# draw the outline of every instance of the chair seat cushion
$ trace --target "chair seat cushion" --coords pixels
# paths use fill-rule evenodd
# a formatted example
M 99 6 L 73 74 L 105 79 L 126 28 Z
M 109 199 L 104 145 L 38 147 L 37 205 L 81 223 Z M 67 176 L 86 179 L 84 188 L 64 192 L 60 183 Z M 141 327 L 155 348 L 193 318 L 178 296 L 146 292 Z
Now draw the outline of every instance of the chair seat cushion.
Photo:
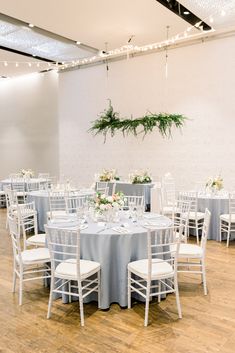
M 55 277 L 63 278 L 67 279 L 76 280 L 77 278 L 77 264 L 76 259 L 69 259 L 63 262 L 62 262 L 56 267 L 55 272 Z M 100 264 L 97 262 L 86 260 L 80 260 L 80 271 L 81 279 L 83 279 L 87 278 L 96 273 L 100 270 Z
M 29 245 L 33 245 L 44 246 L 45 248 L 46 236 L 45 234 L 37 234 L 32 236 L 31 236 L 27 239 L 26 243 Z
M 50 262 L 50 257 L 49 250 L 46 248 L 36 248 L 38 249 L 23 250 L 25 251 L 21 252 L 22 260 L 23 264 L 28 265 L 26 264 L 39 263 Z M 18 255 L 16 258 L 17 261 L 19 261 Z
M 200 220 L 204 219 L 205 215 L 205 213 L 201 212 L 189 212 L 189 220 Z M 182 214 L 182 218 L 187 218 L 187 214 L 185 213 L 186 214 Z
M 60 210 L 56 210 L 51 212 L 49 210 L 47 213 L 47 217 L 49 218 L 51 217 L 51 213 L 53 218 L 57 218 L 62 216 L 66 216 L 67 215 L 66 211 Z
M 159 259 L 154 259 L 152 263 L 152 270 L 151 279 L 164 278 L 170 277 L 174 275 L 174 271 L 172 266 L 167 262 Z M 147 259 L 143 259 L 141 260 L 135 261 L 128 264 L 128 269 L 133 273 L 137 275 L 142 278 L 146 279 L 148 274 L 148 261 Z
M 200 246 L 193 244 L 187 244 L 181 243 L 179 249 L 179 253 L 178 257 L 201 257 L 203 254 L 202 248 Z
M 229 222 L 230 220 L 230 215 L 228 214 L 222 214 L 221 216 L 220 214 L 220 219 L 224 221 Z M 235 222 L 235 214 L 231 214 L 231 222 Z

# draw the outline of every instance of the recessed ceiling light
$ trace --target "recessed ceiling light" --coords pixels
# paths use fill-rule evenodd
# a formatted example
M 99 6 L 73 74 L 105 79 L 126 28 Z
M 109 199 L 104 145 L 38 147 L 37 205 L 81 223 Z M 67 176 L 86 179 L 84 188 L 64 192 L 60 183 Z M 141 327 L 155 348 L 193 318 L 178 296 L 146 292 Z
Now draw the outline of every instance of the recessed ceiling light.
M 35 26 L 31 23 L 30 22 L 28 26 L 31 28 L 33 28 Z
M 190 12 L 186 10 L 184 11 L 183 12 L 184 15 L 189 15 L 190 13 Z
M 82 43 L 80 41 L 76 41 L 76 44 L 79 45 Z

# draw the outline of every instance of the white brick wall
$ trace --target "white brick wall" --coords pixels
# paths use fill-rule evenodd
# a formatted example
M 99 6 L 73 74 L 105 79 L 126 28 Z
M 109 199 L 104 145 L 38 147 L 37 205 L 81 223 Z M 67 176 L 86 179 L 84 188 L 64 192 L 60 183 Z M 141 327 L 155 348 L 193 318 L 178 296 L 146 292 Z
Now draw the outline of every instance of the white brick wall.
M 61 74 L 59 80 L 59 130 L 60 152 L 60 174 L 71 176 L 82 184 L 92 181 L 94 173 L 104 168 L 117 168 L 121 176 L 127 176 L 130 170 L 137 168 L 148 168 L 154 175 L 159 177 L 169 170 L 176 178 L 180 188 L 192 186 L 194 182 L 204 180 L 209 176 L 221 172 L 228 187 L 235 187 L 235 109 L 234 98 L 235 76 L 235 52 L 234 37 L 170 51 L 169 56 L 169 76 L 167 84 L 165 79 L 164 52 L 110 64 L 108 87 L 106 77 L 105 66 L 100 66 Z M 141 116 L 148 110 L 154 112 L 167 111 L 173 113 L 183 113 L 190 119 L 181 133 L 174 130 L 173 139 L 167 140 L 162 138 L 157 131 L 148 136 L 143 141 L 141 136 L 137 138 L 130 136 L 124 139 L 120 133 L 113 138 L 109 137 L 105 145 L 102 136 L 94 137 L 87 133 L 91 123 L 108 104 L 107 98 L 111 98 L 115 110 L 120 112 L 123 117 L 133 115 L 134 117 Z

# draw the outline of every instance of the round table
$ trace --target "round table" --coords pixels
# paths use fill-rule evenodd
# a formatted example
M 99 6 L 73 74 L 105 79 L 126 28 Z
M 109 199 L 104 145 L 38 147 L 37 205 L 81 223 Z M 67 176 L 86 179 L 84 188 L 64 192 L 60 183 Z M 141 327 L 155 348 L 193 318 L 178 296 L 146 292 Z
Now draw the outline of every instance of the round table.
M 49 208 L 49 194 L 47 190 L 40 190 L 38 191 L 33 191 L 27 194 L 27 202 L 33 202 L 35 203 L 35 207 L 37 211 L 38 223 L 38 227 L 39 231 L 44 232 L 44 225 L 47 224 L 47 213 L 50 209 Z M 81 196 L 90 196 L 94 195 L 94 191 L 89 189 L 85 189 L 78 191 L 78 195 Z
M 208 236 L 208 239 L 212 239 L 218 241 L 220 240 L 220 216 L 221 214 L 225 214 L 229 212 L 229 207 L 228 196 L 226 193 L 219 195 L 210 195 L 202 193 L 198 195 L 198 211 L 203 212 L 204 212 L 207 207 L 211 213 L 211 219 Z
M 137 260 L 147 258 L 147 229 L 143 227 L 149 220 L 150 215 L 148 212 L 139 223 L 134 223 L 126 217 L 121 219 L 119 223 L 111 224 L 105 231 L 104 224 L 94 223 L 88 223 L 88 227 L 81 231 L 81 258 L 98 262 L 101 264 L 101 309 L 105 309 L 109 308 L 111 303 L 117 303 L 122 307 L 127 307 L 127 267 L 128 263 Z M 154 222 L 160 227 L 170 226 L 172 223 L 170 219 L 164 216 L 158 215 L 153 215 Z M 75 222 L 66 223 L 55 221 L 49 223 L 49 227 L 63 228 L 66 227 L 74 227 Z M 128 233 L 120 234 L 112 229 L 122 224 L 126 227 L 123 228 L 128 230 Z M 93 292 L 87 299 L 87 302 L 94 300 L 97 301 L 97 295 Z M 68 302 L 68 297 L 63 295 L 63 302 Z

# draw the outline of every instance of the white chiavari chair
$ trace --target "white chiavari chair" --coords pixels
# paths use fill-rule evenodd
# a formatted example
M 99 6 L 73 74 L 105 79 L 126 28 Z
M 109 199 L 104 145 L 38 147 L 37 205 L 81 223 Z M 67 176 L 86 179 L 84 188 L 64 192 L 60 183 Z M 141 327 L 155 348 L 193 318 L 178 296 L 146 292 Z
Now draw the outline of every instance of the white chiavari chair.
M 229 246 L 230 236 L 231 236 L 231 232 L 235 232 L 235 192 L 231 192 L 230 194 L 229 192 L 229 213 L 220 215 L 220 241 L 222 241 L 223 232 L 226 236 L 226 241 L 227 247 Z
M 161 188 L 162 194 L 162 214 L 172 217 L 174 210 L 174 209 L 176 202 L 176 193 L 175 180 L 171 177 L 164 177 L 162 180 L 162 190 Z
M 176 205 L 173 212 L 173 217 L 172 219 L 175 226 L 176 227 L 182 225 L 183 225 L 183 232 L 181 237 L 181 241 L 183 241 L 186 243 L 187 243 L 188 235 L 188 230 L 189 214 L 191 205 L 190 201 L 181 200 L 177 200 L 176 203 Z
M 97 182 L 96 185 L 96 192 L 98 192 L 102 194 L 105 194 L 107 197 L 109 194 L 109 189 L 108 182 Z
M 103 189 L 108 187 L 108 182 L 96 182 L 96 191 L 99 191 L 99 189 Z
M 190 208 L 188 226 L 188 235 L 190 230 L 190 229 L 194 229 L 196 233 L 197 244 L 199 244 L 199 231 L 201 231 L 203 227 L 203 222 L 205 214 L 204 212 L 199 212 L 198 209 L 198 192 L 181 191 L 178 195 L 178 199 L 184 201 L 190 202 Z
M 33 191 L 37 191 L 41 189 L 41 183 L 38 181 L 27 181 L 26 185 L 26 189 L 28 193 Z
M 110 195 L 109 194 L 109 187 L 105 187 L 107 188 L 98 188 L 100 189 L 95 191 L 98 193 L 103 194 L 106 196 Z
M 50 190 L 49 193 L 49 211 L 47 212 L 47 216 L 48 220 L 51 220 L 55 218 L 59 218 L 67 215 L 66 209 L 65 198 L 65 193 L 64 191 L 60 191 Z
M 179 258 L 178 263 L 178 272 L 200 274 L 202 277 L 203 286 L 204 290 L 204 294 L 207 295 L 206 271 L 205 256 L 206 258 L 206 247 L 209 227 L 210 223 L 211 215 L 210 211 L 206 208 L 205 212 L 200 245 L 190 244 L 185 244 L 181 243 L 180 245 L 178 257 Z M 182 259 L 186 259 L 188 262 L 182 262 Z
M 12 179 L 11 182 L 11 186 L 12 190 L 14 190 L 17 194 L 18 203 L 24 203 L 26 199 L 26 195 L 25 184 L 25 180 L 21 181 L 23 180 L 16 179 Z
M 14 260 L 13 258 L 13 287 L 12 291 L 15 292 L 16 283 L 16 279 L 19 278 L 19 305 L 22 305 L 23 285 L 24 282 L 34 280 L 50 278 L 50 267 L 48 264 L 50 261 L 50 256 L 48 248 L 39 248 L 35 249 L 21 250 L 20 235 L 20 230 L 18 220 L 14 217 L 8 216 L 8 221 L 9 227 L 12 243 Z
M 31 203 L 27 203 L 19 205 L 18 206 L 17 211 L 18 209 L 18 215 L 20 228 L 22 229 L 24 244 L 24 250 L 25 248 L 26 250 L 27 246 L 46 247 L 46 243 L 45 234 L 39 234 L 38 231 L 37 212 L 35 208 L 35 204 L 36 203 L 32 202 Z
M 144 196 L 127 195 L 125 195 L 124 198 L 124 208 L 131 208 L 144 207 Z
M 16 210 L 17 210 L 18 202 L 17 193 L 8 186 L 4 187 L 4 188 L 6 200 L 7 213 L 6 224 L 6 230 L 8 227 L 8 216 L 11 216 L 9 215 L 15 216 Z
M 53 299 L 53 293 L 66 294 L 69 296 L 71 302 L 71 296 L 79 298 L 81 326 L 84 326 L 84 322 L 83 299 L 92 292 L 98 292 L 98 307 L 100 307 L 100 264 L 96 262 L 87 260 L 80 259 L 80 233 L 79 229 L 75 230 L 51 228 L 47 226 L 45 226 L 51 259 L 51 280 L 50 293 L 47 318 L 49 319 L 51 315 L 51 310 Z
M 50 178 L 50 174 L 48 173 L 38 173 L 38 178 L 41 179 L 49 179 Z
M 75 214 L 79 208 L 80 210 L 88 205 L 88 200 L 89 200 L 88 196 L 83 195 L 79 195 L 78 192 L 67 192 L 65 196 L 65 200 L 66 210 L 67 214 Z
M 23 176 L 19 173 L 13 173 L 9 174 L 9 179 L 11 179 L 12 181 L 12 179 L 16 180 L 17 179 L 21 179 L 22 177 Z
M 148 326 L 149 300 L 155 296 L 159 298 L 162 294 L 175 293 L 179 319 L 182 318 L 181 308 L 178 289 L 177 268 L 178 255 L 181 237 L 183 226 L 177 227 L 172 226 L 162 228 L 148 229 L 147 238 L 147 250 L 148 258 L 132 262 L 128 264 L 128 308 L 131 308 L 131 293 L 135 292 L 145 299 L 145 313 L 144 326 Z M 178 237 L 175 233 L 177 229 L 180 232 Z

